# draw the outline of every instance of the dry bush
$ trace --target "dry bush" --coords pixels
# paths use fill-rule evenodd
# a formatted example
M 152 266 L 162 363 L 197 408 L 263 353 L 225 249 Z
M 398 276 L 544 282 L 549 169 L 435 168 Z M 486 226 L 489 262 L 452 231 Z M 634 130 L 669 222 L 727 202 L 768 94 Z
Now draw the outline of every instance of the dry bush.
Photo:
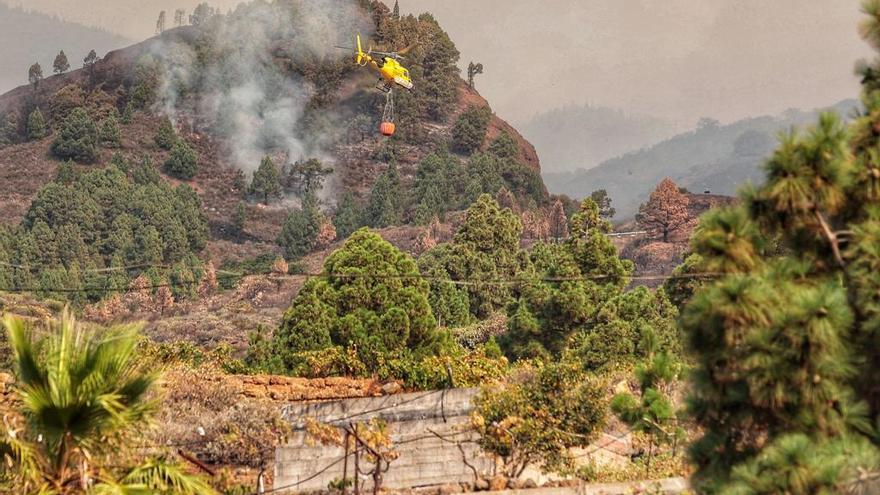
M 165 391 L 157 428 L 153 438 L 155 444 L 185 444 L 187 450 L 194 453 L 202 460 L 210 464 L 258 467 L 271 461 L 275 448 L 289 433 L 290 427 L 281 417 L 279 407 L 271 402 L 242 397 L 236 388 L 225 381 L 223 374 L 206 366 L 194 370 L 179 368 L 166 373 Z

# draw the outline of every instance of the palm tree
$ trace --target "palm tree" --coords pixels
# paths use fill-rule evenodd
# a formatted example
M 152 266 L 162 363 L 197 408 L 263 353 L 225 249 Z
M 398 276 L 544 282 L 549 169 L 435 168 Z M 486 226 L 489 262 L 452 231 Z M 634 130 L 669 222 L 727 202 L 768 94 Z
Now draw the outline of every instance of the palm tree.
M 36 337 L 31 327 L 19 318 L 7 317 L 3 321 L 13 353 L 17 382 L 18 414 L 4 416 L 5 428 L 0 433 L 0 456 L 4 457 L 0 470 L 0 490 L 15 487 L 17 492 L 65 495 L 85 493 L 167 493 L 195 494 L 214 493 L 207 484 L 163 460 L 150 460 L 129 470 L 105 465 L 112 457 L 114 464 L 123 459 L 131 435 L 149 425 L 158 401 L 149 398 L 149 392 L 158 379 L 158 374 L 143 372 L 135 357 L 139 329 L 130 325 L 89 331 L 77 322 L 66 310 L 59 320 L 52 322 L 43 336 Z

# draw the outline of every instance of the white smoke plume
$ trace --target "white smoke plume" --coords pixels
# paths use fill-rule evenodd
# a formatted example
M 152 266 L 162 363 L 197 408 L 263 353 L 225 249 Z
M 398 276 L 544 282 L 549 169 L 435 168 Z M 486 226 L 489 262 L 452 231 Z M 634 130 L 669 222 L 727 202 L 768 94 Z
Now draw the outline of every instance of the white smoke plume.
M 352 0 L 256 0 L 240 6 L 228 14 L 215 16 L 202 25 L 194 42 L 167 41 L 156 44 L 153 54 L 160 62 L 163 74 L 157 106 L 172 119 L 191 119 L 198 127 L 210 127 L 214 134 L 223 137 L 228 147 L 228 160 L 248 175 L 257 168 L 263 156 L 283 154 L 287 162 L 315 156 L 327 159 L 319 141 L 302 138 L 300 123 L 307 105 L 316 90 L 300 76 L 300 69 L 325 62 L 334 63 L 347 55 L 334 45 L 352 46 L 356 34 L 370 36 L 373 26 L 370 17 Z

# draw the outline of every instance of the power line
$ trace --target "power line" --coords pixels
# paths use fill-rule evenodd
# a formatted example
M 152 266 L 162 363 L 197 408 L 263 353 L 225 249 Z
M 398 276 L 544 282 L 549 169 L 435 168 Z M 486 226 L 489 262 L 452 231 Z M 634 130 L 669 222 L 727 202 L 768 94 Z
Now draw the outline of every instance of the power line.
M 515 285 L 526 285 L 543 283 L 581 282 L 620 279 L 635 281 L 659 281 L 685 279 L 710 279 L 724 276 L 724 273 L 714 272 L 705 272 L 685 274 L 621 276 L 615 275 L 588 275 L 577 277 L 530 277 L 472 278 L 453 279 L 429 275 L 404 275 L 368 274 L 313 273 L 282 275 L 271 272 L 260 272 L 236 274 L 232 272 L 224 272 L 225 276 L 224 280 L 256 276 L 273 276 L 273 280 L 307 280 L 311 278 L 340 279 L 407 280 L 420 280 L 433 281 L 460 286 Z M 74 293 L 97 292 L 134 292 L 164 288 L 180 288 L 200 285 L 201 281 L 178 281 L 123 288 L 99 287 L 0 287 L 0 291 L 13 293 L 36 292 Z

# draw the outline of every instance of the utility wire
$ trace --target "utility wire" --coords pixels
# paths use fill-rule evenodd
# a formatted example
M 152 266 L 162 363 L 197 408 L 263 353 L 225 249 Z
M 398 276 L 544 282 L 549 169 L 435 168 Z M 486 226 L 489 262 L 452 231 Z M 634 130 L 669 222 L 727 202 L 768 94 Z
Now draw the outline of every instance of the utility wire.
M 648 281 L 690 279 L 708 279 L 720 277 L 725 273 L 713 272 L 706 272 L 674 275 L 641 275 L 625 277 L 614 275 L 588 275 L 577 277 L 527 277 L 475 278 L 451 279 L 443 277 L 427 275 L 400 275 L 368 274 L 312 273 L 285 275 L 279 275 L 272 272 L 258 272 L 256 273 L 232 274 L 217 278 L 223 280 L 256 276 L 273 276 L 273 280 L 307 280 L 311 278 L 318 278 L 348 280 L 357 279 L 384 280 L 421 280 L 441 282 L 459 286 L 514 285 L 528 285 L 538 283 L 580 282 L 615 279 L 626 279 L 632 281 Z M 175 288 L 196 286 L 202 283 L 195 281 L 181 281 L 160 283 L 122 289 L 106 287 L 83 287 L 79 288 L 61 287 L 0 287 L 0 292 L 20 293 L 29 292 L 77 293 L 94 292 L 133 292 L 163 288 Z

